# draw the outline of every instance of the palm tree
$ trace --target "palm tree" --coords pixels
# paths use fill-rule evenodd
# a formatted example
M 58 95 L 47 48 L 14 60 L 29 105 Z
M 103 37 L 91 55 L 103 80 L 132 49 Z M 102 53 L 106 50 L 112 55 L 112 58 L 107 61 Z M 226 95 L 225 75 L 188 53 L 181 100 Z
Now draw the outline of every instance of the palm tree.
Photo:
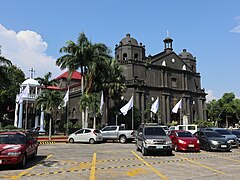
M 83 109 L 87 109 L 86 119 L 88 119 L 89 114 L 92 113 L 93 115 L 94 120 L 93 121 L 93 127 L 95 130 L 96 126 L 96 117 L 97 113 L 99 113 L 100 102 L 100 98 L 99 93 L 95 93 L 89 94 L 85 93 L 84 96 L 81 97 L 80 102 L 80 108 Z M 86 121 L 87 126 L 88 125 L 88 121 Z
M 107 119 L 108 119 L 109 99 L 111 98 L 116 100 L 117 99 L 120 97 L 123 92 L 125 92 L 126 88 L 125 82 L 125 78 L 122 74 L 123 69 L 115 59 L 112 59 L 108 58 L 103 64 L 102 63 L 103 67 L 99 66 L 99 70 L 97 74 L 98 80 L 94 80 L 97 82 L 98 82 L 99 89 L 103 90 L 104 96 L 104 102 L 105 104 L 103 121 L 102 124 L 105 124 Z
M 53 73 L 49 72 L 45 75 L 44 74 L 44 78 L 38 77 L 36 79 L 39 83 L 40 85 L 44 86 L 44 87 L 46 90 L 48 86 L 57 85 L 57 83 L 55 79 L 51 80 L 50 79 L 52 74 Z
M 92 44 L 87 38 L 84 33 L 80 33 L 79 37 L 78 38 L 77 43 L 72 42 L 74 41 L 69 41 L 67 42 L 67 46 L 62 47 L 60 50 L 61 53 L 66 53 L 65 55 L 57 59 L 56 64 L 62 69 L 66 69 L 66 67 L 69 71 L 69 76 L 72 76 L 71 75 L 74 70 L 78 70 L 80 68 L 82 76 L 81 83 L 81 87 L 82 95 L 84 95 L 85 89 L 85 78 L 87 73 L 88 75 L 88 79 L 86 91 L 87 93 L 91 93 L 92 92 L 93 84 L 93 77 L 94 71 L 91 71 L 95 68 L 93 68 L 96 64 L 96 62 L 103 60 L 106 58 L 110 57 L 109 55 L 110 51 L 109 50 L 105 45 L 100 43 L 96 44 Z M 86 119 L 84 114 L 86 113 L 87 115 L 86 109 L 82 109 L 82 127 L 86 127 Z
M 0 63 L 3 65 L 11 66 L 12 64 L 12 62 L 4 57 L 2 56 L 1 55 L 1 45 L 0 47 Z
M 51 140 L 51 136 L 52 122 L 52 117 L 54 110 L 56 110 L 57 109 L 59 105 L 63 103 L 63 98 L 61 92 L 57 91 L 55 91 L 45 90 L 38 96 L 36 100 L 36 105 L 38 109 L 43 108 L 44 112 L 48 115 L 49 115 L 49 140 Z

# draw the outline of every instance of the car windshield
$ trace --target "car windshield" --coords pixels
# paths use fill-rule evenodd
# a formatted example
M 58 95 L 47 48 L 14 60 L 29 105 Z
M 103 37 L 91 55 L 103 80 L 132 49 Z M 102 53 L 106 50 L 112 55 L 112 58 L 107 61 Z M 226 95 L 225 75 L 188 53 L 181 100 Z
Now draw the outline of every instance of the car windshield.
M 228 130 L 224 129 L 216 129 L 218 130 L 214 130 L 217 132 L 224 135 L 231 135 L 231 134 Z
M 236 135 L 240 135 L 240 130 L 236 130 L 232 131 L 232 133 Z
M 218 133 L 213 131 L 208 131 L 210 132 L 205 132 L 205 135 L 208 137 L 222 137 L 222 135 Z
M 162 129 L 164 128 L 158 127 L 146 127 L 145 130 L 145 135 L 160 136 L 166 136 L 166 134 L 164 130 Z
M 22 134 L 0 134 L 0 144 L 26 144 L 26 137 Z
M 190 132 L 186 132 L 188 131 L 184 132 L 177 132 L 178 137 L 193 137 L 192 133 Z

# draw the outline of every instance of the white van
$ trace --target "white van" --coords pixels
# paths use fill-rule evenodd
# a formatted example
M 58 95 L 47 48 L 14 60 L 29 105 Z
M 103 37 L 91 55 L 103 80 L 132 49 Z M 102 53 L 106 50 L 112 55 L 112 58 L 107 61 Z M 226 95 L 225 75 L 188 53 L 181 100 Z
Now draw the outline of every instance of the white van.
M 192 133 L 193 135 L 196 131 L 197 132 L 198 127 L 196 126 L 198 125 L 177 125 L 175 130 L 186 130 Z

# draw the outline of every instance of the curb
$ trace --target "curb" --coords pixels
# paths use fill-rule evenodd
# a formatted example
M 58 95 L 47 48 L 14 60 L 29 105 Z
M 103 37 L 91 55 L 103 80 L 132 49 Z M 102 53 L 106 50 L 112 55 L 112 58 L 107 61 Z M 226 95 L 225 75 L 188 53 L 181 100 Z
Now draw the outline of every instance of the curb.
M 55 144 L 55 141 L 39 141 L 39 145 L 46 144 Z

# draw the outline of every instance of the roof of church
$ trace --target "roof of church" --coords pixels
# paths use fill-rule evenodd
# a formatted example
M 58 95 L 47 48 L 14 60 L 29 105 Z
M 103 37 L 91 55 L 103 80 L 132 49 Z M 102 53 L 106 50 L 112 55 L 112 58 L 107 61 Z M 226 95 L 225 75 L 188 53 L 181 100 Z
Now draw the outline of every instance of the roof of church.
M 27 79 L 20 85 L 23 86 L 27 85 L 32 86 L 39 86 L 38 80 L 37 82 L 35 79 L 29 78 L 30 79 Z
M 75 79 L 80 80 L 82 76 L 81 77 L 81 73 L 80 73 L 75 70 L 74 70 L 72 74 L 71 79 Z M 67 71 L 65 72 L 56 78 L 54 79 L 66 79 L 68 76 L 68 72 L 70 71 Z
M 138 43 L 136 39 L 130 36 L 130 34 L 126 34 L 126 37 L 121 40 L 120 43 L 122 43 L 122 45 L 126 45 L 131 44 L 129 45 L 134 45 L 138 46 Z

